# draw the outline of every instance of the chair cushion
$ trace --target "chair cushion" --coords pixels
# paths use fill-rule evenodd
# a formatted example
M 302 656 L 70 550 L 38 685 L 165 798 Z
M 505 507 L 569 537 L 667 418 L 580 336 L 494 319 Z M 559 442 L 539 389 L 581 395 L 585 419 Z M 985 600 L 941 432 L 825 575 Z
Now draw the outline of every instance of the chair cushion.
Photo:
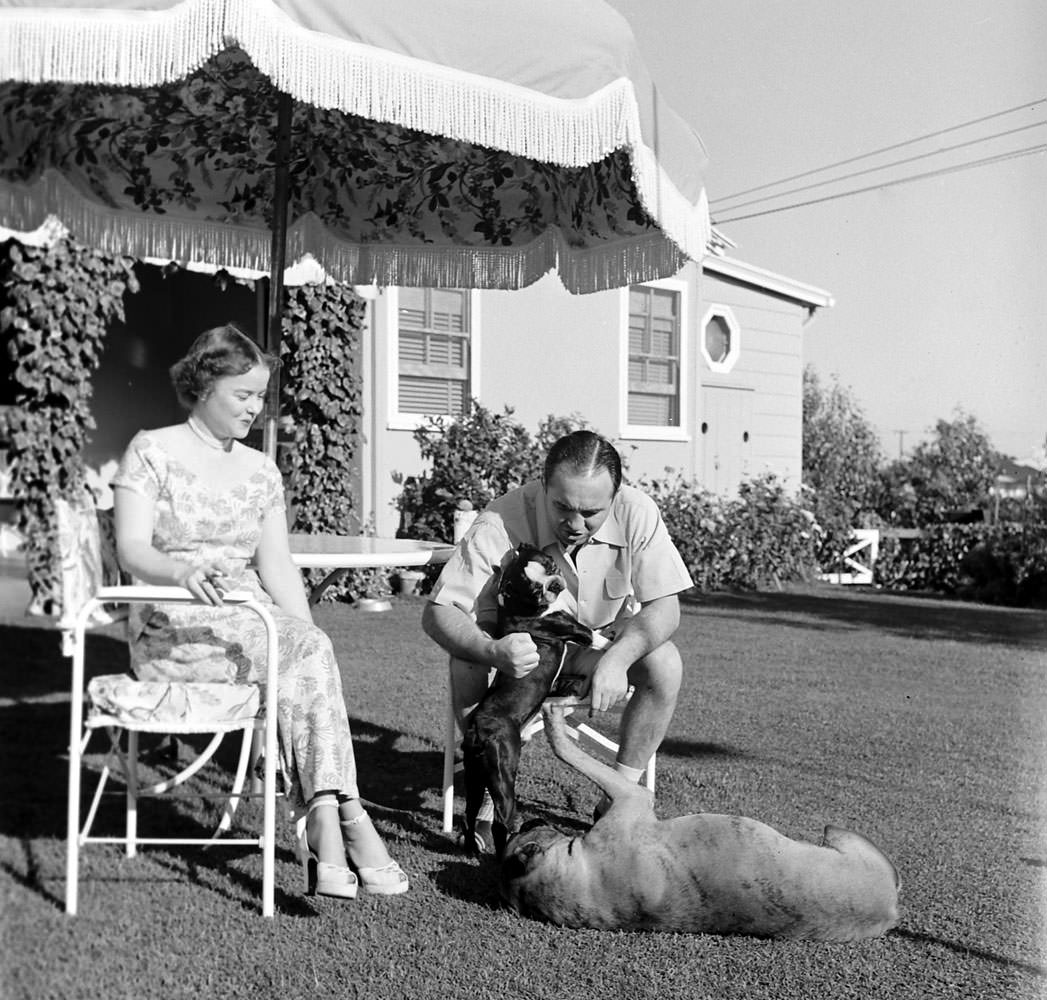
M 96 676 L 88 683 L 87 694 L 90 705 L 86 725 L 92 727 L 114 725 L 140 731 L 170 733 L 216 733 L 252 727 L 260 714 L 260 691 L 257 685 L 197 682 L 139 681 L 125 674 Z

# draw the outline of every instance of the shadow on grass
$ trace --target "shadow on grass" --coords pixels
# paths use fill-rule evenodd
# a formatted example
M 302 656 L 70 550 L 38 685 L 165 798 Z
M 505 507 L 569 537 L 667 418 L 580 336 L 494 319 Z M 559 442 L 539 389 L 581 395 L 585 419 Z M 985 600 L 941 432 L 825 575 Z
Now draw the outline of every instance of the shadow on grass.
M 50 890 L 42 876 L 34 844 L 48 840 L 66 840 L 66 792 L 68 785 L 69 697 L 70 661 L 62 656 L 60 632 L 45 626 L 0 625 L 0 647 L 5 651 L 4 668 L 0 674 L 0 753 L 5 765 L 0 771 L 0 834 L 19 844 L 26 860 L 23 866 L 4 863 L 0 867 L 11 879 L 62 910 L 65 897 Z M 257 848 L 220 845 L 215 850 L 180 844 L 171 848 L 151 847 L 144 852 L 151 862 L 171 871 L 177 879 L 202 884 L 249 910 L 260 904 L 261 880 L 229 863 L 256 852 Z M 215 829 L 170 801 L 150 800 L 141 828 L 143 836 L 160 830 L 164 836 L 209 837 Z M 128 670 L 128 650 L 122 636 L 99 633 L 88 636 L 87 662 L 88 676 Z M 121 831 L 124 823 L 124 803 L 118 778 L 114 796 L 105 795 L 95 822 L 95 831 Z M 97 733 L 88 748 L 88 764 L 83 773 L 83 808 L 93 793 L 99 772 L 94 768 L 108 744 L 103 733 Z M 296 916 L 315 913 L 299 896 L 276 889 L 279 908 Z M 237 816 L 237 826 L 252 833 L 261 826 L 261 807 L 245 802 Z M 110 847 L 90 845 L 84 849 L 93 853 L 110 852 L 114 874 L 91 875 L 87 881 L 121 880 L 119 865 L 125 860 Z M 231 778 L 237 748 L 228 739 L 214 759 Z M 163 737 L 142 735 L 143 760 L 162 743 Z M 277 860 L 298 863 L 293 852 L 276 847 Z M 221 885 L 223 879 L 244 889 L 244 897 Z M 95 863 L 105 869 L 109 860 L 98 857 Z
M 492 911 L 501 909 L 501 905 L 498 887 L 498 866 L 493 857 L 485 856 L 481 858 L 443 862 L 434 877 L 434 883 L 439 890 L 448 896 L 480 907 Z
M 961 943 L 940 938 L 923 932 L 908 930 L 904 928 L 895 928 L 889 932 L 890 936 L 903 938 L 922 945 L 929 945 L 941 947 L 962 956 L 983 960 L 1004 967 L 1020 970 L 1047 980 L 1047 969 L 1040 965 L 1000 955 L 986 950 Z
M 1030 648 L 1047 648 L 1047 616 L 1036 610 L 1006 608 L 947 601 L 943 599 L 836 588 L 819 592 L 771 592 L 695 594 L 686 596 L 682 602 L 683 614 L 707 617 L 721 612 L 733 619 L 781 627 L 823 631 L 852 631 L 857 628 L 867 628 L 908 638 L 977 643 L 991 643 Z
M 0 834 L 18 838 L 65 837 L 65 791 L 68 781 L 68 757 L 71 661 L 61 655 L 61 634 L 52 627 L 34 627 L 0 624 L 0 649 L 4 649 L 4 666 L 0 673 L 0 753 L 6 765 L 0 771 L 0 799 L 6 806 L 0 813 Z M 88 637 L 87 658 L 89 675 L 125 671 L 128 663 L 126 643 L 108 634 L 93 634 Z
M 658 756 L 667 756 L 683 759 L 740 759 L 753 756 L 748 752 L 729 745 L 702 741 L 694 741 L 683 739 L 667 737 L 658 748 Z

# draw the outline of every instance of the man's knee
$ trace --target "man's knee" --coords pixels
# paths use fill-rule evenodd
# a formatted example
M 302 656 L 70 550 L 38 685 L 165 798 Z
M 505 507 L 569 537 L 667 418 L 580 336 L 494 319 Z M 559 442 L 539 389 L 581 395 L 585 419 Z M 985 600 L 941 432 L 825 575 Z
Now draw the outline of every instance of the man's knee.
M 652 690 L 665 699 L 675 700 L 681 685 L 682 675 L 682 659 L 678 649 L 672 641 L 666 642 L 652 650 L 634 664 L 629 672 L 630 682 L 638 689 L 642 686 Z

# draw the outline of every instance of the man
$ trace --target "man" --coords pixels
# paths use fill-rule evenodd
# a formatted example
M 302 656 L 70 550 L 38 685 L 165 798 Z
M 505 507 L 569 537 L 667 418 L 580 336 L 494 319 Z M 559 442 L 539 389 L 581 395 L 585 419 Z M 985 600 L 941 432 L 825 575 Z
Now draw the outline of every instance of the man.
M 451 654 L 452 701 L 460 728 L 487 688 L 490 668 L 521 678 L 538 664 L 538 651 L 529 634 L 513 633 L 494 640 L 489 631 L 497 621 L 497 591 L 500 574 L 518 544 L 528 542 L 552 555 L 565 579 L 577 620 L 614 640 L 602 651 L 570 645 L 564 673 L 591 675 L 590 693 L 593 711 L 606 711 L 624 700 L 631 685 L 635 690 L 622 715 L 616 770 L 636 782 L 663 739 L 675 707 L 682 671 L 681 657 L 671 639 L 679 624 L 678 594 L 692 586 L 691 578 L 665 527 L 655 503 L 641 491 L 621 484 L 621 458 L 608 440 L 582 429 L 559 439 L 549 450 L 542 480 L 526 484 L 493 501 L 477 518 L 442 572 L 423 614 L 424 631 Z M 490 811 L 486 800 L 477 829 L 489 830 Z

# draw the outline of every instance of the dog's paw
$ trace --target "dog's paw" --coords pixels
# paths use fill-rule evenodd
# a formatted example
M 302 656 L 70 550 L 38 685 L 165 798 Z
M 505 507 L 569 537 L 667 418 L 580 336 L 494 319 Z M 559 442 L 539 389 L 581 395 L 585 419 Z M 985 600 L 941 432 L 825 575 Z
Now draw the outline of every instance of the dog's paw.
M 460 821 L 457 839 L 458 844 L 467 854 L 474 855 L 495 854 L 495 846 L 491 821 L 484 820 L 477 820 L 472 837 L 468 834 L 464 818 Z

